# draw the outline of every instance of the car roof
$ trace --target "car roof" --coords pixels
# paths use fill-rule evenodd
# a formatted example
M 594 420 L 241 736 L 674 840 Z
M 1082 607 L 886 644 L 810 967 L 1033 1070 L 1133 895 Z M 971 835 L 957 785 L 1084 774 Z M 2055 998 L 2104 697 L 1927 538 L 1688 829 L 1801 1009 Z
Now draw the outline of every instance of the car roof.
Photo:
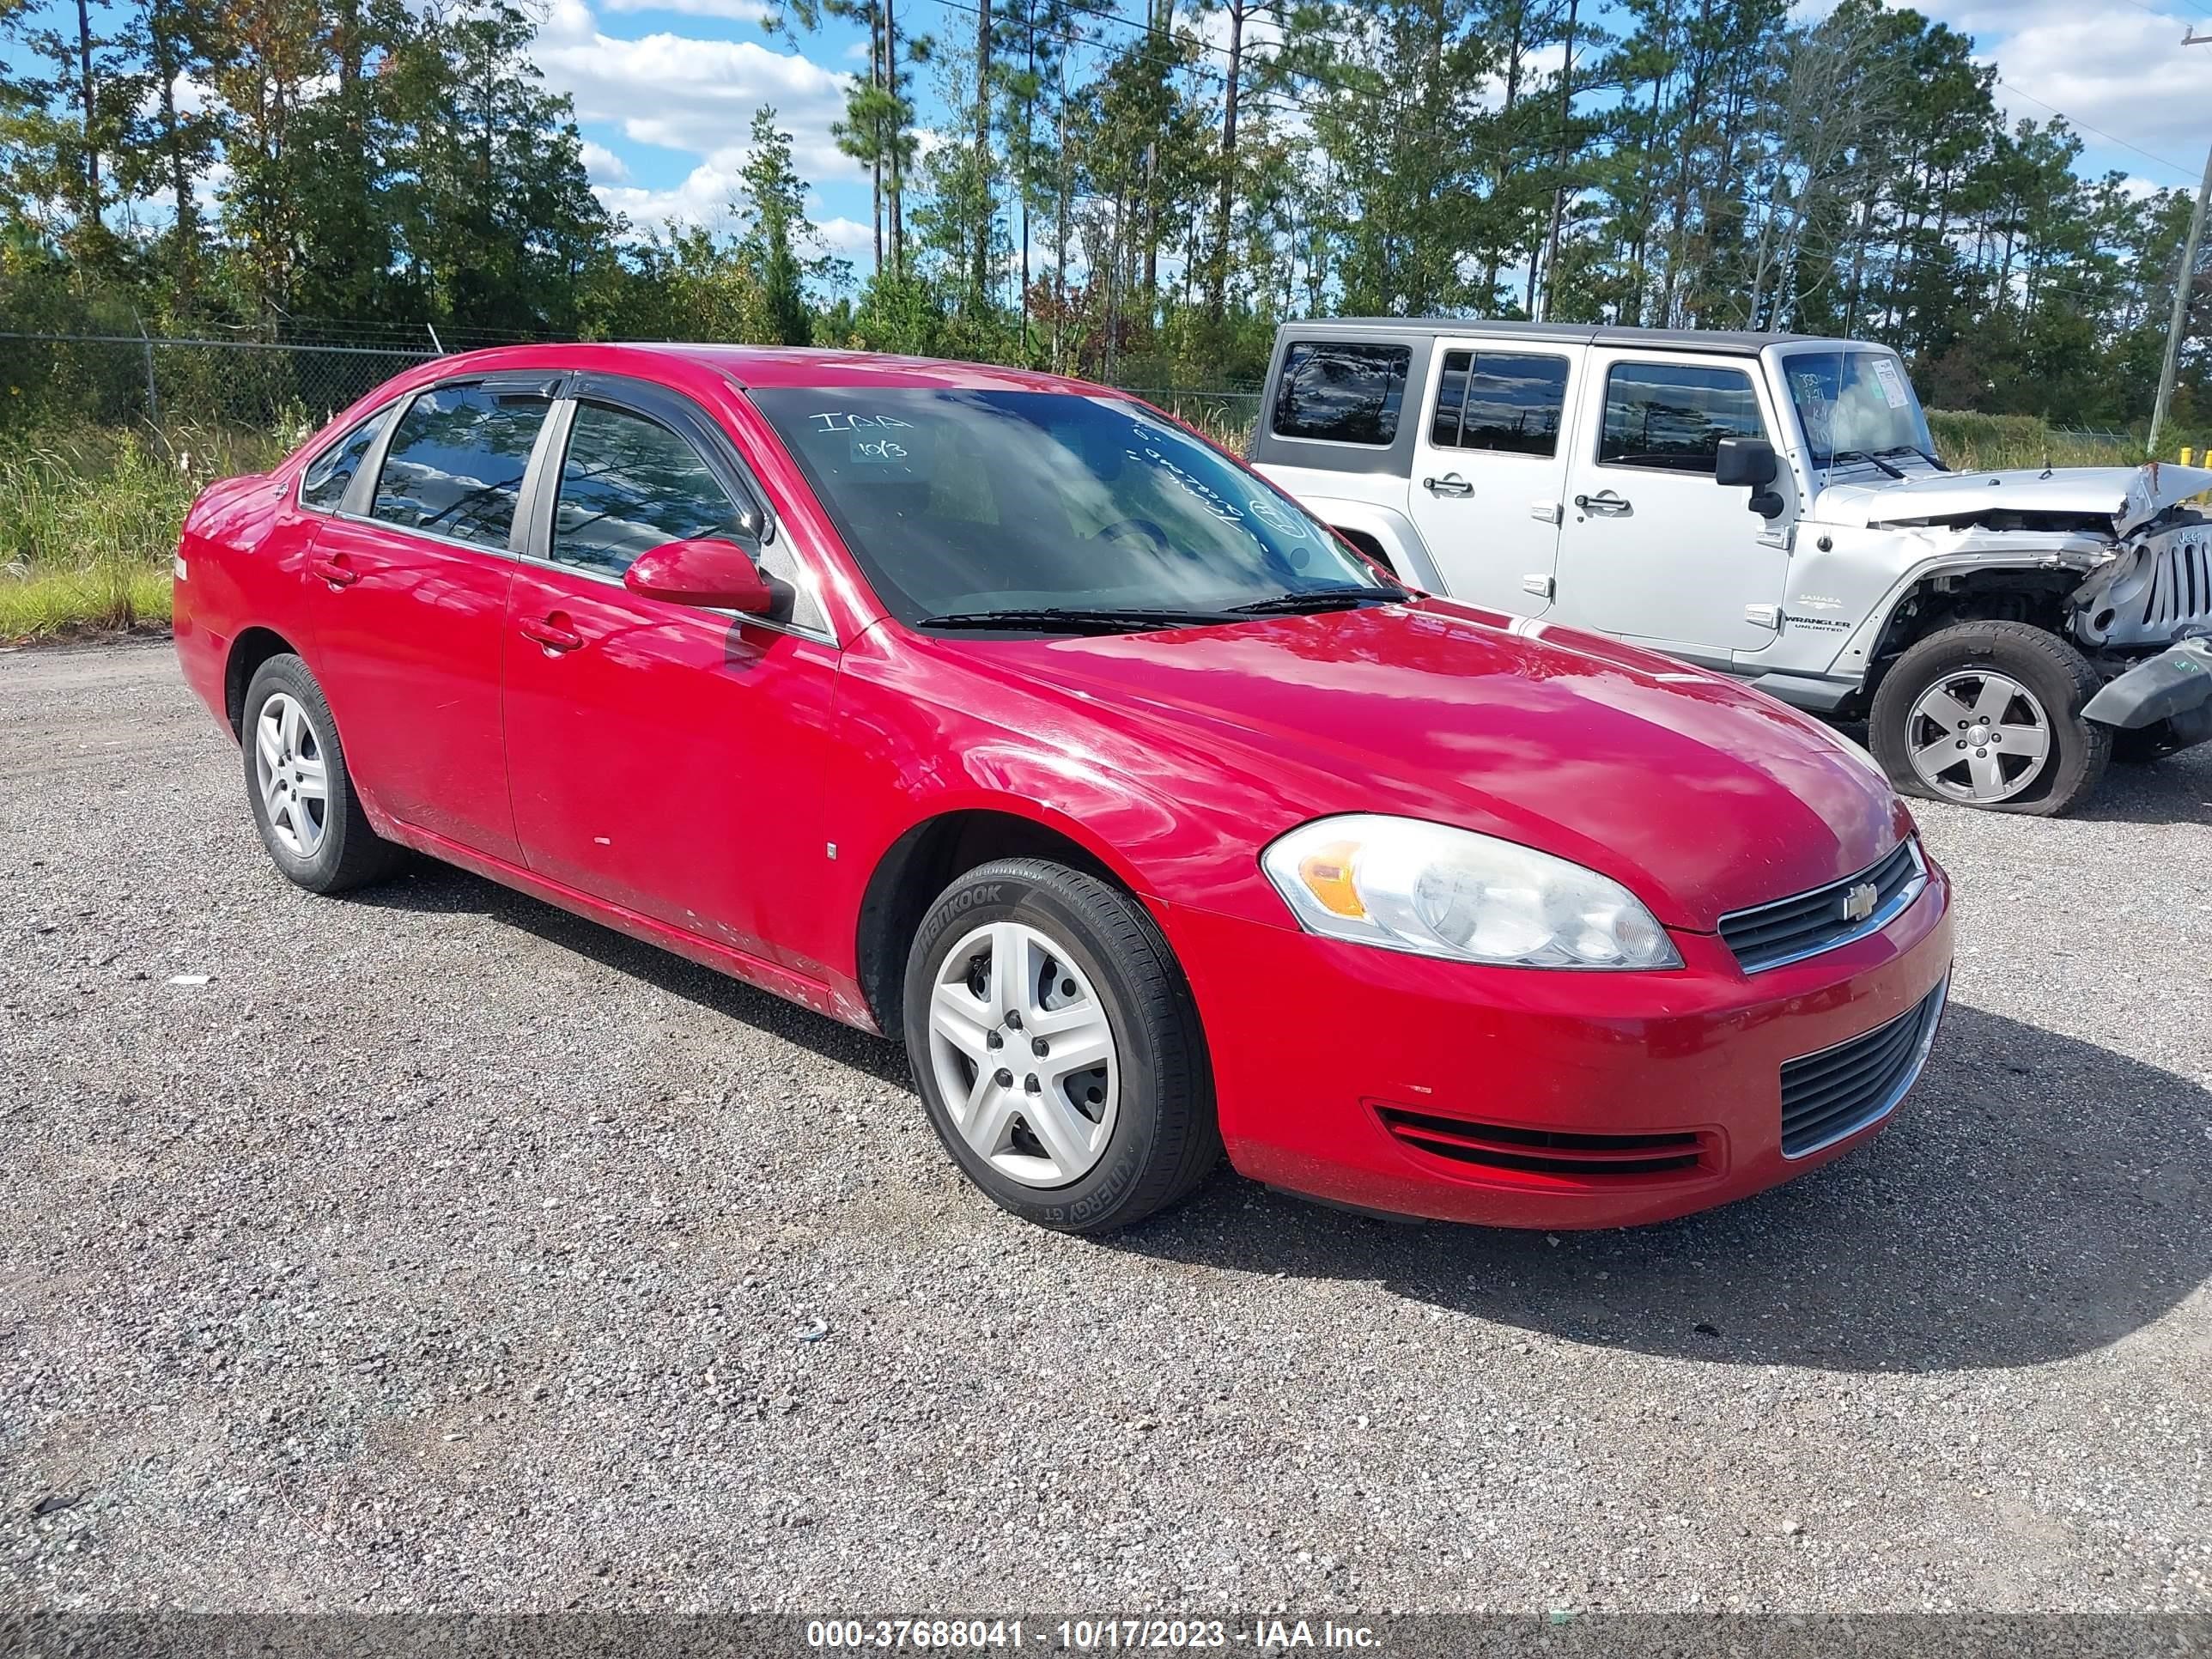
M 956 390 L 1020 390 L 1097 394 L 1111 390 L 1078 380 L 994 365 L 849 350 L 672 342 L 534 343 L 463 353 L 437 360 L 441 374 L 520 370 L 592 370 L 645 373 L 657 358 L 708 368 L 748 389 L 778 387 L 858 387 Z
M 1768 345 L 1798 343 L 1844 346 L 1865 343 L 1783 332 L 1631 327 L 1603 324 L 1549 323 L 1440 317 L 1404 318 L 1379 317 L 1313 319 L 1283 325 L 1284 336 L 1295 339 L 1329 337 L 1352 332 L 1429 338 L 1443 335 L 1506 338 L 1522 342 L 1568 344 L 1614 344 L 1649 349 L 1698 350 L 1743 356 L 1754 355 Z

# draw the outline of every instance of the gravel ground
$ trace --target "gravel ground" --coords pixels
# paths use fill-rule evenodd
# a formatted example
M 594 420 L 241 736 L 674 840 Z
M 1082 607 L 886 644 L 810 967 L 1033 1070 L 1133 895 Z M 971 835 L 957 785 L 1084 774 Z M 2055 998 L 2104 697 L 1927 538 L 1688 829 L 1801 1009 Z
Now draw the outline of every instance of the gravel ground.
M 1174 1216 L 1103 1244 L 1056 1237 L 1006 1218 L 965 1187 L 932 1139 L 896 1050 L 459 872 L 430 866 L 350 902 L 310 898 L 276 878 L 249 829 L 234 752 L 183 690 L 162 646 L 0 654 L 0 1134 L 9 1201 L 0 1237 L 0 1605 L 48 1608 L 1259 1608 L 2212 1609 L 2212 750 L 2119 775 L 2092 815 L 2057 823 L 1923 811 L 1961 892 L 1961 951 L 1946 1040 L 1901 1121 L 1857 1157 L 1731 1210 L 1633 1234 L 1551 1237 L 1389 1225 L 1301 1205 L 1224 1175 Z

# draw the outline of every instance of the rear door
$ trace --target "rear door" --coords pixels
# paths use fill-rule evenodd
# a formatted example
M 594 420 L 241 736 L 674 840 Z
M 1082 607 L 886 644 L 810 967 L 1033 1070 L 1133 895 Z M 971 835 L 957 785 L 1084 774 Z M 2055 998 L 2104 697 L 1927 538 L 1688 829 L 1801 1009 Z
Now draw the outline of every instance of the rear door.
M 1567 459 L 1562 437 L 1579 348 L 1498 349 L 1493 342 L 1441 339 L 1414 452 L 1407 510 L 1453 598 L 1528 617 L 1544 614 L 1552 605 Z
M 797 959 L 774 942 L 801 930 L 776 922 L 807 911 L 829 856 L 822 834 L 822 781 L 832 768 L 832 711 L 839 656 L 805 570 L 765 513 L 765 499 L 716 419 L 679 393 L 624 377 L 582 380 L 557 417 L 508 609 L 504 718 L 517 829 L 530 869 L 563 885 L 731 948 L 818 976 L 821 964 Z M 640 597 L 622 584 L 636 556 L 671 540 L 717 536 L 744 546 L 784 602 L 768 620 Z M 744 527 L 749 516 L 769 526 L 766 541 Z
M 1624 348 L 1593 347 L 1568 475 L 1554 617 L 1717 665 L 1772 642 L 1775 627 L 1747 616 L 1747 606 L 1778 607 L 1784 595 L 1788 556 L 1786 539 L 1747 507 L 1744 490 L 1720 489 L 1714 479 L 1717 444 L 1725 435 L 1774 438 L 1753 358 L 1643 353 Z M 1778 522 L 1791 522 L 1793 487 L 1785 471 L 1775 484 L 1790 508 Z
M 518 860 L 500 730 L 500 678 L 512 538 L 523 478 L 552 404 L 552 376 L 452 381 L 416 394 L 370 447 L 337 511 L 318 531 L 308 567 L 314 669 L 330 700 L 353 776 L 377 807 L 407 823 L 497 860 Z

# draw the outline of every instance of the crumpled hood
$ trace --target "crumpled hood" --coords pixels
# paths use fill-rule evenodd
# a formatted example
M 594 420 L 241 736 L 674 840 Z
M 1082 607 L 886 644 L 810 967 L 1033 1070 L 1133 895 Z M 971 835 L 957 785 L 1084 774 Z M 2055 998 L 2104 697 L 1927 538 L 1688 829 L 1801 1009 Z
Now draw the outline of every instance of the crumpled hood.
M 1505 619 L 1445 601 L 1146 634 L 983 646 L 974 653 L 1025 678 L 1151 731 L 1151 753 L 1196 758 L 1158 763 L 1157 775 L 1176 779 L 1176 764 L 1229 769 L 1239 777 L 1238 799 L 1267 803 L 1252 832 L 1267 839 L 1311 817 L 1341 811 L 1394 811 L 1496 835 L 1580 862 L 1625 883 L 1668 925 L 1709 932 L 1723 913 L 1788 896 L 1865 869 L 1893 848 L 1911 823 L 1887 783 L 1837 736 L 1779 703 L 1735 683 L 1592 635 Z M 1199 811 L 1220 793 L 1194 779 L 1181 787 L 1181 810 Z
M 2114 536 L 2124 536 L 2170 507 L 2212 488 L 2212 470 L 2151 462 L 2141 466 L 1945 474 L 1832 485 L 1816 496 L 1812 517 L 1823 523 L 1870 526 L 1908 521 L 1964 520 L 1996 510 L 2091 516 L 2109 524 Z

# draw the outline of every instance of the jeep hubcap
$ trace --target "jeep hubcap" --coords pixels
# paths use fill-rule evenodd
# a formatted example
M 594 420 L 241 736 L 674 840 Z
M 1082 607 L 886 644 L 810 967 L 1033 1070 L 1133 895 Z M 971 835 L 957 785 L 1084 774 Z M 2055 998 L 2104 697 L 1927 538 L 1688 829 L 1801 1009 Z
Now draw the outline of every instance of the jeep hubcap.
M 1911 764 L 1919 780 L 1938 796 L 1977 805 L 1999 802 L 2018 794 L 2039 776 L 2050 763 L 2052 744 L 2050 717 L 2036 696 L 2021 682 L 1991 671 L 1978 669 L 1949 673 L 1923 692 L 1912 706 L 1906 720 L 1906 744 Z
M 1119 1068 L 1114 1037 L 1103 1006 L 1084 973 L 1049 936 L 1022 922 L 1000 921 L 972 930 L 942 957 L 933 986 L 929 1020 L 931 1066 L 946 1110 L 967 1145 L 1003 1174 L 1028 1187 L 1060 1187 L 1078 1180 L 1097 1164 L 1111 1137 L 1117 1111 Z
M 301 703 L 286 693 L 277 692 L 264 701 L 254 725 L 255 776 L 272 835 L 285 849 L 298 858 L 313 858 L 325 836 L 328 818 L 328 777 L 319 737 Z

